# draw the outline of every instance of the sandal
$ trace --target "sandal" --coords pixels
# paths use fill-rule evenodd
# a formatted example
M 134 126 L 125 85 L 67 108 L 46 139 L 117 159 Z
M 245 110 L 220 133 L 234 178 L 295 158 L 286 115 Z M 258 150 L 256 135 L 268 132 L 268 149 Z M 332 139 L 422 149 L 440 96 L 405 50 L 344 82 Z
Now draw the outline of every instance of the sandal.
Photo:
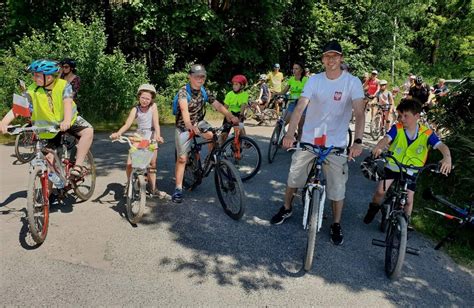
M 79 177 L 83 175 L 87 169 L 86 167 L 80 165 L 76 165 L 71 169 L 70 174 L 71 175 L 77 177 Z

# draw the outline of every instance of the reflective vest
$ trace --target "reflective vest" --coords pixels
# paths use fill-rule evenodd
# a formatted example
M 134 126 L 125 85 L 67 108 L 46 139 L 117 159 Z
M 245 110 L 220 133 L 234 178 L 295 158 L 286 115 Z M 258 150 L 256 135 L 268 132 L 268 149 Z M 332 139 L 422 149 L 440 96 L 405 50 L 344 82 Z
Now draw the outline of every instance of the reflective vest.
M 432 134 L 432 130 L 422 125 L 419 125 L 418 134 L 417 138 L 408 146 L 407 138 L 402 123 L 397 123 L 396 126 L 397 130 L 397 134 L 390 146 L 389 150 L 393 152 L 393 156 L 401 163 L 405 165 L 412 165 L 416 167 L 420 167 L 424 166 L 428 155 L 428 137 Z M 393 171 L 400 172 L 393 159 L 388 159 L 388 163 L 387 167 Z
M 43 87 L 39 87 L 35 84 L 30 85 L 28 88 L 28 92 L 32 98 L 33 110 L 31 119 L 34 125 L 39 127 L 58 126 L 64 120 L 64 113 L 63 92 L 68 82 L 59 78 L 54 81 L 54 85 L 52 91 L 48 94 Z M 75 103 L 73 101 L 72 108 L 72 114 L 71 125 L 76 121 L 77 115 L 77 108 Z M 50 139 L 55 137 L 57 133 L 41 133 L 39 135 L 40 139 Z M 51 97 L 52 105 L 51 107 L 48 99 L 49 94 Z

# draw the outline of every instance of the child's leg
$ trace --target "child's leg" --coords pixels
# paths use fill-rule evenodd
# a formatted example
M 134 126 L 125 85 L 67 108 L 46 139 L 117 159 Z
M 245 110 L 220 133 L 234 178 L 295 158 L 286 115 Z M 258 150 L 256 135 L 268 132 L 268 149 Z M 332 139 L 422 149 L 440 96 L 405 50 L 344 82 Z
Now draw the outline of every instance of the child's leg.
M 415 192 L 411 190 L 408 189 L 407 199 L 407 203 L 404 208 L 405 214 L 409 217 L 410 217 L 413 209 L 414 194 Z
M 382 202 L 386 192 L 390 186 L 393 182 L 393 179 L 386 179 L 385 182 L 385 190 L 384 187 L 384 181 L 379 181 L 377 188 L 373 196 L 372 201 L 369 205 L 367 212 L 363 220 L 365 222 L 364 223 L 368 224 L 372 222 L 379 210 L 380 210 L 381 206 L 380 206 Z

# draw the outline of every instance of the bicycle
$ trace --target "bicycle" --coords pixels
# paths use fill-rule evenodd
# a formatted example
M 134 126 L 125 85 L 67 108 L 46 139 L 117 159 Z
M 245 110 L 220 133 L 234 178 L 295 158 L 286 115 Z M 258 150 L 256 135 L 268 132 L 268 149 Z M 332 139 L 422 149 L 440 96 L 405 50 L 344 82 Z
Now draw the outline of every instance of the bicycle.
M 446 242 L 454 240 L 454 235 L 462 229 L 469 226 L 469 225 L 474 226 L 474 214 L 473 210 L 474 204 L 474 200 L 470 203 L 468 207 L 462 207 L 455 204 L 445 199 L 443 196 L 434 194 L 431 188 L 423 190 L 423 198 L 426 200 L 433 200 L 446 206 L 457 214 L 454 215 L 428 208 L 427 209 L 446 218 L 450 220 L 456 220 L 459 224 L 454 228 L 444 237 L 438 242 L 434 249 L 439 250 Z
M 311 270 L 312 266 L 317 232 L 321 229 L 325 201 L 326 195 L 325 190 L 326 182 L 323 176 L 322 166 L 328 155 L 332 153 L 339 156 L 347 156 L 344 154 L 345 149 L 332 146 L 327 147 L 301 142 L 296 142 L 294 147 L 287 150 L 298 150 L 309 151 L 316 156 L 315 157 L 305 185 L 303 189 L 303 202 L 304 206 L 303 223 L 304 230 L 308 230 L 308 238 L 306 248 L 306 253 L 304 261 L 304 270 L 307 271 Z
M 408 194 L 408 185 L 416 181 L 418 177 L 426 168 L 432 172 L 439 173 L 439 164 L 429 164 L 422 167 L 417 167 L 400 163 L 390 152 L 385 152 L 380 155 L 380 157 L 373 160 L 386 162 L 389 157 L 398 167 L 400 171 L 400 177 L 393 182 L 387 192 L 382 207 L 382 218 L 380 226 L 380 230 L 386 233 L 385 240 L 372 239 L 372 244 L 381 247 L 385 247 L 385 272 L 388 278 L 395 279 L 399 277 L 402 269 L 406 253 L 415 255 L 419 255 L 419 249 L 413 248 L 407 246 L 407 240 L 408 218 L 404 211 L 404 207 L 407 202 Z M 414 176 L 414 180 L 406 176 L 406 174 Z
M 247 181 L 256 175 L 260 169 L 261 165 L 261 152 L 257 143 L 250 137 L 241 135 L 241 129 L 245 128 L 241 122 L 239 126 L 233 126 L 234 134 L 223 143 L 222 148 L 222 153 L 224 158 L 233 163 L 240 175 L 242 181 Z
M 250 101 L 250 99 L 248 103 L 245 107 L 243 113 L 244 120 L 253 119 L 258 122 L 258 125 L 262 124 L 267 125 L 271 125 L 272 122 L 278 119 L 278 115 L 274 109 L 266 108 L 262 110 L 261 110 L 259 114 L 256 108 L 256 107 L 258 103 L 255 101 Z
M 286 124 L 285 119 L 287 112 L 287 106 L 288 100 L 286 100 L 284 96 L 281 95 L 276 97 L 277 104 L 281 101 L 282 108 L 282 112 L 276 123 L 276 124 L 271 136 L 267 153 L 267 158 L 269 163 L 273 162 L 277 152 L 280 147 L 281 149 L 283 139 L 286 133 Z
M 75 166 L 75 154 L 76 138 L 68 138 L 68 133 L 63 133 L 61 137 L 61 146 L 56 150 L 46 147 L 48 140 L 36 139 L 34 157 L 30 162 L 29 177 L 27 195 L 27 218 L 31 234 L 34 241 L 38 244 L 43 243 L 47 235 L 49 223 L 49 208 L 50 204 L 49 195 L 50 190 L 48 180 L 52 181 L 59 193 L 59 200 L 63 200 L 71 189 L 77 197 L 83 201 L 88 200 L 94 192 L 96 179 L 96 172 L 93 157 L 90 151 L 87 154 L 83 164 L 82 174 L 78 177 L 70 176 L 70 170 Z M 32 132 L 37 135 L 44 132 L 55 133 L 59 132 L 56 127 L 35 127 L 37 126 L 25 127 L 11 126 L 8 128 L 10 135 L 16 135 L 22 132 Z M 44 153 L 54 155 L 54 163 L 49 162 Z
M 117 139 L 112 141 L 113 142 L 128 143 L 132 166 L 132 172 L 126 186 L 126 211 L 129 222 L 136 225 L 141 219 L 144 213 L 146 202 L 147 169 L 152 159 L 154 152 L 157 147 L 156 142 L 151 142 L 140 137 L 128 137 L 122 136 Z
M 390 105 L 383 105 L 377 104 L 376 106 L 377 110 L 375 115 L 374 116 L 371 120 L 369 125 L 370 127 L 370 134 L 374 141 L 378 140 L 380 136 L 384 136 L 385 135 L 387 131 L 386 126 L 387 119 L 388 119 L 386 115 L 387 113 L 390 109 Z
M 207 177 L 213 169 L 214 171 L 214 181 L 218 198 L 226 214 L 234 220 L 238 220 L 243 216 L 245 209 L 243 184 L 239 173 L 231 162 L 224 158 L 223 154 L 224 150 L 219 144 L 218 139 L 223 130 L 230 128 L 232 124 L 227 123 L 218 128 L 211 127 L 209 123 L 202 121 L 198 123 L 198 127 L 202 133 L 212 132 L 212 139 L 198 142 L 197 137 L 192 131 L 188 139 L 192 139 L 191 149 L 187 159 L 184 176 L 184 185 L 187 190 L 191 191 L 201 184 L 203 178 Z M 201 147 L 206 144 L 210 144 L 212 147 L 202 164 L 200 153 Z

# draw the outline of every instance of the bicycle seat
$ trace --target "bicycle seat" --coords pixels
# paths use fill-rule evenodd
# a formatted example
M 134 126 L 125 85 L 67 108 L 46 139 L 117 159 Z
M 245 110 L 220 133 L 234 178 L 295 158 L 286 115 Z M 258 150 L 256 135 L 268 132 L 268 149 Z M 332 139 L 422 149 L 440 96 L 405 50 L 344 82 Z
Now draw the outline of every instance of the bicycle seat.
M 205 133 L 211 130 L 212 129 L 212 125 L 206 121 L 204 119 L 197 124 L 198 129 L 203 133 Z

